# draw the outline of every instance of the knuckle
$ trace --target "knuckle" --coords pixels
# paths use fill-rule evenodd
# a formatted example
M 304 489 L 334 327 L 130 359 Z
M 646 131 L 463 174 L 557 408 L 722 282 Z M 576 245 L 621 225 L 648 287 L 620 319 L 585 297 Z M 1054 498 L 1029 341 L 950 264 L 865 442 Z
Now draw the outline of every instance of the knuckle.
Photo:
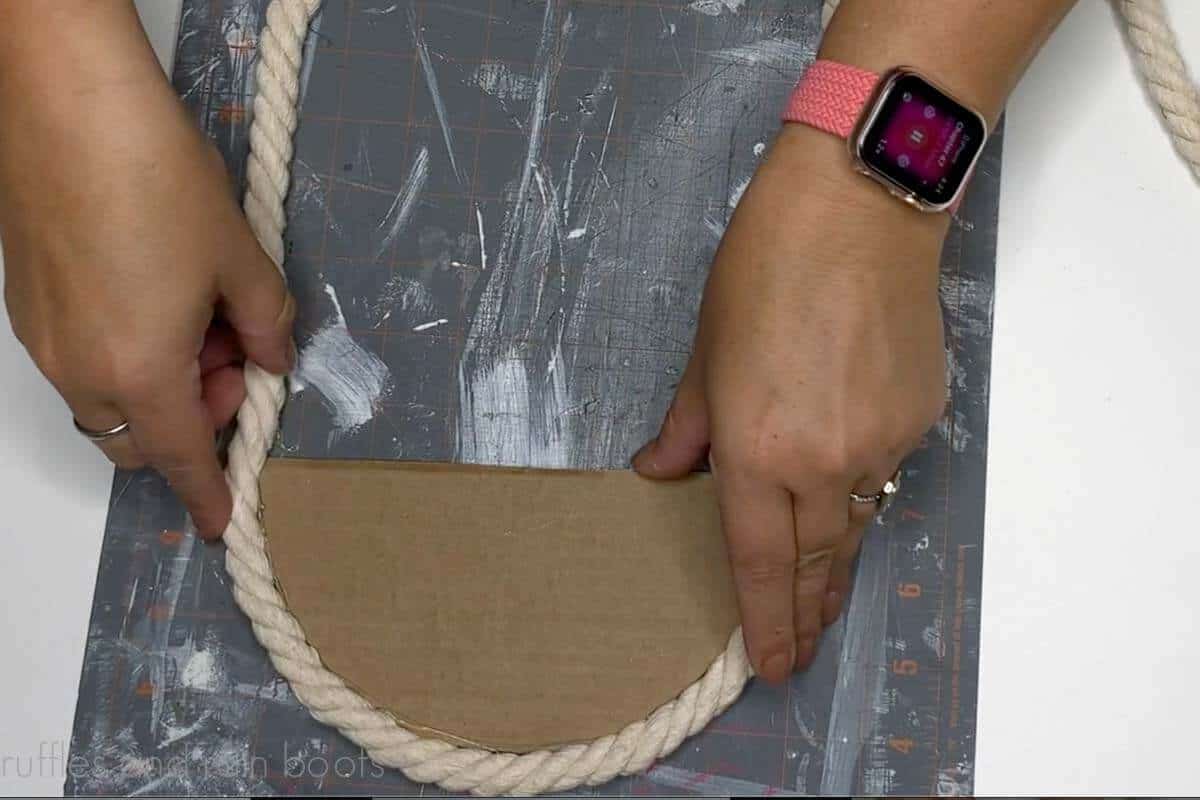
M 24 342 L 26 348 L 35 364 L 49 382 L 61 391 L 68 389 L 77 382 L 73 378 L 72 372 L 57 354 L 54 348 L 46 346 L 43 342 Z
M 731 558 L 731 565 L 738 585 L 745 591 L 760 592 L 774 589 L 781 585 L 791 585 L 794 576 L 795 560 L 789 555 L 776 554 L 757 550 L 746 552 L 734 549 Z
M 713 442 L 714 458 L 727 468 L 754 478 L 769 478 L 781 472 L 784 463 L 787 459 L 786 448 L 782 445 L 780 435 L 776 432 L 766 431 L 756 426 L 727 432 L 720 442 Z
M 60 393 L 69 394 L 81 388 L 86 388 L 86 383 L 72 360 L 64 356 L 64 350 L 57 346 L 50 337 L 27 332 L 21 341 L 36 366 L 49 383 L 53 385 Z
M 804 475 L 797 476 L 797 480 L 804 480 L 806 476 L 811 483 L 822 484 L 833 482 L 841 482 L 856 469 L 856 465 L 861 463 L 865 453 L 870 448 L 862 443 L 871 440 L 861 432 L 853 439 L 846 436 L 840 436 L 835 433 L 801 443 L 797 449 L 797 460 L 803 471 Z
M 797 594 L 808 594 L 823 591 L 828 578 L 831 557 L 828 553 L 806 559 L 796 570 L 794 582 Z
M 153 359 L 140 352 L 118 347 L 109 348 L 94 360 L 92 379 L 97 386 L 110 391 L 117 396 L 129 399 L 141 398 L 151 395 L 158 385 L 162 372 Z

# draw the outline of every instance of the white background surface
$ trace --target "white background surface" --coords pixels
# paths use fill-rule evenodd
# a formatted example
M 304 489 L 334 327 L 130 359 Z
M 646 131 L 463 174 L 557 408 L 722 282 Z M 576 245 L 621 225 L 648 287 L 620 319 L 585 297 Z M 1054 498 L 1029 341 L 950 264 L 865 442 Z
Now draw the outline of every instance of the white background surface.
M 1174 155 L 1136 80 L 1108 3 L 1082 0 L 1030 71 L 1009 106 L 1003 171 L 992 394 L 976 791 L 980 794 L 1200 794 L 1190 733 L 1200 715 L 1200 694 L 1192 677 L 1200 652 L 1192 611 L 1200 608 L 1200 548 L 1194 505 L 1200 433 L 1200 356 L 1194 343 L 1200 338 L 1200 190 Z M 69 739 L 111 476 L 103 457 L 70 430 L 68 410 L 32 368 L 4 325 L 0 332 L 0 529 L 5 552 L 0 567 L 0 794 L 59 794 L 64 775 L 38 769 L 39 748 L 64 750 Z M 151 34 L 165 59 L 172 48 L 179 0 L 141 0 Z M 1168 4 L 1190 62 L 1200 71 L 1200 2 L 1177 0 Z M 33 758 L 34 776 L 19 778 L 12 758 Z

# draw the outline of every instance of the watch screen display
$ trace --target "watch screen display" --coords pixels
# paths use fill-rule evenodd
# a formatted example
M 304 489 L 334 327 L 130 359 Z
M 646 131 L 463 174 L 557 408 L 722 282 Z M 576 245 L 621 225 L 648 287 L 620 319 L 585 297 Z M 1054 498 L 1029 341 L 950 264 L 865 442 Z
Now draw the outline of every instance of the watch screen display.
M 895 80 L 871 126 L 863 136 L 860 155 L 864 162 L 925 202 L 937 205 L 951 201 L 986 139 L 984 125 L 976 114 L 950 98 L 917 75 L 903 74 Z

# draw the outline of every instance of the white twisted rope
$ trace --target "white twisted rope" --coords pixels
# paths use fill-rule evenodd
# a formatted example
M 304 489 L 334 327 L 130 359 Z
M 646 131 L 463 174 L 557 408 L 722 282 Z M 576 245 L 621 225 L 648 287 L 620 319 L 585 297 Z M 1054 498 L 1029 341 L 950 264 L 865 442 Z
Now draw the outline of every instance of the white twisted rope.
M 245 369 L 247 396 L 239 411 L 237 431 L 231 443 L 226 476 L 234 498 L 234 514 L 224 534 L 227 570 L 233 579 L 233 593 L 278 672 L 288 680 L 295 695 L 319 721 L 335 727 L 382 765 L 398 768 L 414 781 L 438 784 L 446 789 L 484 795 L 562 792 L 583 784 L 598 785 L 618 776 L 641 772 L 676 749 L 685 737 L 696 734 L 736 699 L 752 674 L 739 627 L 703 677 L 644 719 L 592 742 L 521 754 L 493 752 L 421 737 L 400 726 L 390 714 L 375 707 L 326 668 L 288 608 L 276 584 L 261 523 L 258 479 L 273 441 L 286 393 L 284 381 L 249 362 Z M 309 23 L 322 0 L 271 0 L 260 39 L 244 210 L 260 244 L 282 271 L 285 224 L 284 201 L 288 192 L 302 51 Z M 1180 148 L 1195 168 L 1197 161 L 1195 93 L 1183 87 L 1184 71 L 1157 0 L 1121 0 L 1145 73 Z M 826 0 L 826 20 L 836 6 L 838 0 Z
M 1147 89 L 1157 104 L 1177 151 L 1190 167 L 1195 177 L 1200 180 L 1200 93 L 1190 77 L 1179 51 L 1175 36 L 1169 25 L 1162 0 L 1117 0 L 1116 7 L 1126 23 L 1126 31 Z

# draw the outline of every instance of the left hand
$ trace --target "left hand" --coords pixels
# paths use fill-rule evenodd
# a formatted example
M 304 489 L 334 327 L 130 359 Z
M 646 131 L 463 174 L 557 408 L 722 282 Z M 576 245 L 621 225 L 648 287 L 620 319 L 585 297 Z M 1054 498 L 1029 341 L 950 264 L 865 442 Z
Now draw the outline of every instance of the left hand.
M 821 628 L 835 620 L 850 587 L 852 562 L 875 507 L 850 503 L 849 493 L 875 494 L 942 413 L 945 394 L 945 350 L 937 287 L 939 257 L 949 215 L 915 212 L 851 169 L 842 142 L 811 128 L 787 125 L 747 190 L 718 249 L 705 293 L 694 352 L 660 434 L 634 457 L 635 469 L 653 479 L 685 476 L 709 453 L 751 663 L 757 674 L 774 683 L 812 662 Z

